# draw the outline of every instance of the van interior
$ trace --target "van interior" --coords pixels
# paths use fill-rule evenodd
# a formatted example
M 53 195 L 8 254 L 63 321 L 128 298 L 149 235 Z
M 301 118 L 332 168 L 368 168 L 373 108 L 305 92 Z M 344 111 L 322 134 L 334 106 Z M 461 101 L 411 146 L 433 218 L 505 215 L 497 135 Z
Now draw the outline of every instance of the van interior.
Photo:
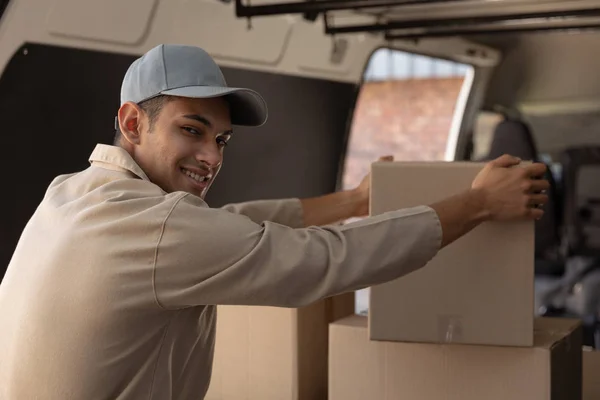
M 224 166 L 206 201 L 212 206 L 255 199 L 314 196 L 356 186 L 379 156 L 390 154 L 400 161 L 486 161 L 506 153 L 547 164 L 552 187 L 544 218 L 535 225 L 535 314 L 581 318 L 585 326 L 584 345 L 600 347 L 600 52 L 600 2 L 584 0 L 327 0 L 282 2 L 278 0 L 4 0 L 0 2 L 0 124 L 3 130 L 3 213 L 0 228 L 0 278 L 4 273 L 23 229 L 54 176 L 83 170 L 96 143 L 112 143 L 122 77 L 132 60 L 159 43 L 194 44 L 207 50 L 222 68 L 229 85 L 250 87 L 264 95 L 269 106 L 269 121 L 261 128 L 237 128 L 226 154 Z M 368 313 L 368 288 L 356 294 L 356 313 Z

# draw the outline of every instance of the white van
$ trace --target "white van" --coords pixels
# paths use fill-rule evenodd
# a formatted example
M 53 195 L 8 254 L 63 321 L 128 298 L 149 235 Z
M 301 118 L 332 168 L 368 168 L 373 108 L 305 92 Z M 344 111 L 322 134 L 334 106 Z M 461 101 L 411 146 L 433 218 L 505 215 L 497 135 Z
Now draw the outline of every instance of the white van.
M 600 30 L 600 1 L 517 0 L 343 0 L 301 1 L 283 4 L 275 0 L 0 0 L 0 125 L 2 129 L 3 213 L 0 225 L 0 279 L 22 230 L 54 176 L 86 168 L 86 157 L 97 143 L 112 143 L 121 80 L 131 61 L 159 43 L 193 44 L 204 48 L 219 62 L 230 85 L 241 85 L 261 91 L 269 104 L 269 121 L 260 129 L 239 129 L 227 150 L 227 162 L 206 200 L 212 205 L 262 198 L 316 195 L 355 185 L 378 156 L 391 153 L 399 160 L 484 160 L 503 152 L 548 163 L 555 184 L 547 215 L 538 223 L 536 257 L 537 293 L 535 312 L 540 315 L 574 315 L 583 319 L 588 327 L 585 343 L 592 346 L 600 312 L 600 213 Z M 357 312 L 367 309 L 364 294 L 358 293 Z

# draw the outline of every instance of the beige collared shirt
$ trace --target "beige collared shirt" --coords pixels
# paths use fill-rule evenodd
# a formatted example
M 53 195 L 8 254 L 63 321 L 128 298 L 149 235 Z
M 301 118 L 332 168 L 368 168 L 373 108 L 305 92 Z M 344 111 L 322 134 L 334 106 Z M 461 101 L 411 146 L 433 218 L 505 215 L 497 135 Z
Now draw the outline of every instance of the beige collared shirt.
M 305 305 L 328 296 L 388 281 L 424 266 L 437 252 L 441 242 L 441 227 L 435 211 L 425 206 L 390 213 L 341 226 L 303 228 L 302 208 L 299 199 L 260 201 L 210 209 L 202 199 L 184 192 L 166 193 L 152 183 L 124 149 L 98 144 L 90 158 L 91 166 L 82 172 L 57 177 L 49 187 L 43 199 L 24 230 L 0 288 L 0 400 L 201 399 L 209 386 L 215 334 L 216 304 L 264 305 L 294 307 Z

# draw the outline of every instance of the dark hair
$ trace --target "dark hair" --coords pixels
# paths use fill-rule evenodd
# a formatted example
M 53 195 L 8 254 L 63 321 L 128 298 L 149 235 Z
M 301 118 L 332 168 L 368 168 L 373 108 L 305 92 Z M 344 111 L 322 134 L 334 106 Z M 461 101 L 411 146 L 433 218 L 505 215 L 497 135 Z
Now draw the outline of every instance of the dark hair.
M 148 115 L 149 121 L 149 129 L 151 132 L 160 112 L 165 104 L 173 99 L 173 96 L 162 95 L 157 96 L 139 103 L 139 107 Z M 119 145 L 122 137 L 122 133 L 119 128 L 118 123 L 116 123 L 115 130 L 115 136 L 113 142 L 114 145 Z

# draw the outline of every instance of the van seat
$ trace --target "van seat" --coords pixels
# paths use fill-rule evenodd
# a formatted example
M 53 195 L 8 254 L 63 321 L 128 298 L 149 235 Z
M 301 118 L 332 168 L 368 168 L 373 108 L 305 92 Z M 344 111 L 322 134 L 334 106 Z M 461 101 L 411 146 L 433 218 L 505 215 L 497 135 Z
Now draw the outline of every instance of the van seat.
M 564 264 L 560 256 L 560 237 L 561 215 L 560 198 L 552 172 L 549 167 L 544 177 L 551 183 L 551 188 L 548 192 L 549 199 L 544 208 L 544 217 L 535 223 L 535 240 L 536 274 L 547 275 L 561 275 L 564 271 Z M 491 142 L 490 148 L 485 161 L 494 159 L 504 154 L 509 154 L 520 158 L 525 161 L 540 162 L 538 151 L 529 126 L 524 121 L 507 118 L 496 126 Z

